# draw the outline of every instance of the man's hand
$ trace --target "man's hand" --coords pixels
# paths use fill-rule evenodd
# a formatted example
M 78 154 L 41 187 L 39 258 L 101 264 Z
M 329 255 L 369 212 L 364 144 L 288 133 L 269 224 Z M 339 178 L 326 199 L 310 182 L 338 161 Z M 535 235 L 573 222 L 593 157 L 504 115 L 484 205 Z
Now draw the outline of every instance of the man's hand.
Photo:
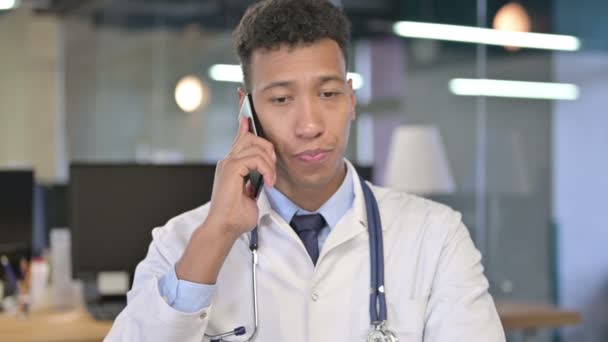
M 250 231 L 256 226 L 258 217 L 258 209 L 253 188 L 249 182 L 245 183 L 245 178 L 251 171 L 257 171 L 262 175 L 266 185 L 273 186 L 276 182 L 276 156 L 273 145 L 268 141 L 249 132 L 249 120 L 243 117 L 240 122 L 238 134 L 230 152 L 217 166 L 209 211 L 206 220 L 193 234 L 182 256 L 176 266 L 176 272 L 179 279 L 200 283 L 209 284 L 215 283 L 217 276 L 226 256 L 237 238 L 242 234 Z
M 276 181 L 276 173 L 275 169 L 276 157 L 273 145 L 268 141 L 249 132 L 249 121 L 243 117 L 240 122 L 239 131 L 232 149 L 225 158 L 218 163 L 214 183 L 208 219 L 224 228 L 226 233 L 232 234 L 237 237 L 243 233 L 251 231 L 257 223 L 258 215 L 257 203 L 253 193 L 253 186 L 249 183 L 245 184 L 244 179 L 250 172 L 257 171 L 262 175 L 266 185 L 273 186 Z

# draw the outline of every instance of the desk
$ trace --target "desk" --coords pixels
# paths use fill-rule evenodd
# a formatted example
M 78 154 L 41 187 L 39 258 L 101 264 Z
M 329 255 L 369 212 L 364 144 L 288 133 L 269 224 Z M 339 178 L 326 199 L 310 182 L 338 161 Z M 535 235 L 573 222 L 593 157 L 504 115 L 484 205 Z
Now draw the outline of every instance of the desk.
M 574 325 L 580 323 L 581 318 L 579 313 L 575 311 L 563 310 L 551 305 L 543 304 L 537 304 L 510 302 L 502 302 L 498 301 L 496 304 L 498 312 L 505 330 L 526 329 L 552 328 L 570 325 Z
M 0 329 L 2 341 L 58 342 L 62 341 L 77 342 L 101 341 L 110 329 L 112 322 L 101 322 L 93 320 L 82 308 L 76 311 L 62 312 L 43 311 L 31 313 L 27 320 L 8 315 L 0 315 Z M 551 305 L 507 302 L 500 302 L 496 303 L 501 322 L 506 330 L 523 330 L 527 335 L 539 329 L 546 328 L 553 328 L 580 323 L 580 314 L 574 311 L 562 310 Z
M 111 322 L 101 322 L 93 320 L 83 309 L 76 311 L 60 312 L 44 311 L 31 313 L 25 320 L 12 315 L 0 314 L 0 341 L 23 342 L 57 342 L 61 341 L 80 342 L 101 342 L 110 329 L 112 324 Z
M 546 328 L 556 328 L 580 323 L 581 318 L 579 313 L 575 311 L 561 309 L 552 305 L 496 301 L 497 310 L 505 330 L 522 330 L 524 341 L 531 341 L 538 330 Z

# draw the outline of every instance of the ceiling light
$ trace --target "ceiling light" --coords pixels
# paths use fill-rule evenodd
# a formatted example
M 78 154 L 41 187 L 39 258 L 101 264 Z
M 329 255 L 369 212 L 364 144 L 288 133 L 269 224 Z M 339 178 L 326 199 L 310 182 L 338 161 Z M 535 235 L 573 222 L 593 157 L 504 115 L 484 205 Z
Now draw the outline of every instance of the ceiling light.
M 208 89 L 197 76 L 184 76 L 177 84 L 175 90 L 175 100 L 178 106 L 185 112 L 194 112 L 207 105 L 209 97 Z
M 517 32 L 530 32 L 531 22 L 530 17 L 525 9 L 521 4 L 512 2 L 504 5 L 495 15 L 493 23 L 493 28 L 497 30 Z M 519 47 L 505 46 L 506 50 L 514 51 L 519 50 Z
M 210 67 L 208 73 L 210 78 L 217 81 L 231 82 L 235 82 L 239 83 L 243 81 L 243 76 L 242 71 L 240 65 L 221 64 L 217 64 Z
M 208 73 L 209 77 L 215 81 L 230 82 L 240 83 L 243 82 L 243 76 L 242 71 L 240 65 L 222 64 L 217 64 L 210 67 Z M 357 90 L 361 88 L 364 83 L 363 79 L 361 75 L 357 73 L 353 73 L 349 72 L 346 77 L 352 80 L 353 89 Z
M 19 0 L 0 0 L 0 10 L 9 10 L 14 8 L 18 6 L 19 4 Z
M 521 32 L 515 32 L 476 27 L 441 24 L 406 21 L 401 21 L 393 24 L 393 32 L 398 35 L 404 37 L 430 39 L 493 45 L 555 50 L 574 51 L 580 49 L 580 40 L 574 36 Z
M 449 89 L 454 95 L 471 96 L 506 97 L 517 98 L 542 99 L 557 100 L 574 100 L 578 98 L 579 94 L 579 90 L 577 86 L 572 84 L 560 83 L 533 82 L 483 79 L 452 79 L 449 83 Z

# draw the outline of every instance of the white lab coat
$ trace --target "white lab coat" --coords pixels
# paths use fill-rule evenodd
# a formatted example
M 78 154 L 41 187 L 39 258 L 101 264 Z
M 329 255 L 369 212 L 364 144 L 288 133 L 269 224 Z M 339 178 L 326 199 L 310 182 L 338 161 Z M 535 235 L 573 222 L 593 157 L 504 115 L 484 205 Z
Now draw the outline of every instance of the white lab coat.
M 398 337 L 400 342 L 419 341 L 505 341 L 504 333 L 492 299 L 488 292 L 488 282 L 484 276 L 480 253 L 474 247 L 460 214 L 443 205 L 411 195 L 372 185 L 380 209 L 384 238 L 385 285 L 388 307 L 388 326 Z M 258 289 L 260 326 L 254 341 L 273 342 L 310 342 L 365 341 L 370 328 L 369 307 L 370 270 L 369 249 L 364 198 L 358 176 L 354 176 L 354 205 L 333 229 L 322 248 L 315 268 L 301 241 L 288 223 L 272 210 L 263 192 L 260 197 Z M 195 313 L 181 313 L 170 307 L 160 295 L 158 281 L 180 257 L 192 233 L 205 219 L 209 204 L 171 219 L 165 226 L 152 230 L 153 239 L 146 257 L 137 267 L 133 286 L 128 295 L 128 305 L 117 318 L 105 341 L 170 341 L 191 342 L 208 341 L 204 333 L 223 333 L 243 324 L 251 332 L 253 321 L 251 258 L 248 234 L 241 236 L 232 247 L 218 276 L 217 287 L 211 306 Z M 243 341 L 236 336 L 230 340 Z M 356 171 L 347 163 L 355 175 Z

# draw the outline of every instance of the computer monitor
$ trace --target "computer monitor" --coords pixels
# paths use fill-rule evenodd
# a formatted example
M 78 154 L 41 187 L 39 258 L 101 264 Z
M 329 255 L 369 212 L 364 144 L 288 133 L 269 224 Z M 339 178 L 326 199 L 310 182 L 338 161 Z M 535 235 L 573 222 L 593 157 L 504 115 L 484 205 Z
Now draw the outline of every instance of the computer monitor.
M 215 165 L 208 164 L 190 165 L 95 164 L 72 164 L 70 170 L 69 197 L 70 225 L 72 232 L 72 254 L 74 275 L 78 278 L 93 280 L 99 272 L 127 271 L 132 278 L 137 263 L 144 258 L 151 240 L 151 229 L 165 224 L 170 218 L 210 201 L 215 170 Z M 364 178 L 371 179 L 372 173 L 371 167 L 355 166 Z
M 91 281 L 101 272 L 127 271 L 132 279 L 136 265 L 144 258 L 152 238 L 151 233 L 152 229 L 163 225 L 172 217 L 202 205 L 210 200 L 215 169 L 215 165 L 152 165 L 130 164 L 72 164 L 70 170 L 69 197 L 70 225 L 72 232 L 72 249 L 73 269 L 75 277 L 85 280 Z
M 34 179 L 32 170 L 2 170 L 0 173 L 0 254 L 4 254 L 13 256 L 18 255 L 29 256 L 32 245 L 33 192 L 34 186 Z M 18 262 L 12 259 L 11 262 Z

